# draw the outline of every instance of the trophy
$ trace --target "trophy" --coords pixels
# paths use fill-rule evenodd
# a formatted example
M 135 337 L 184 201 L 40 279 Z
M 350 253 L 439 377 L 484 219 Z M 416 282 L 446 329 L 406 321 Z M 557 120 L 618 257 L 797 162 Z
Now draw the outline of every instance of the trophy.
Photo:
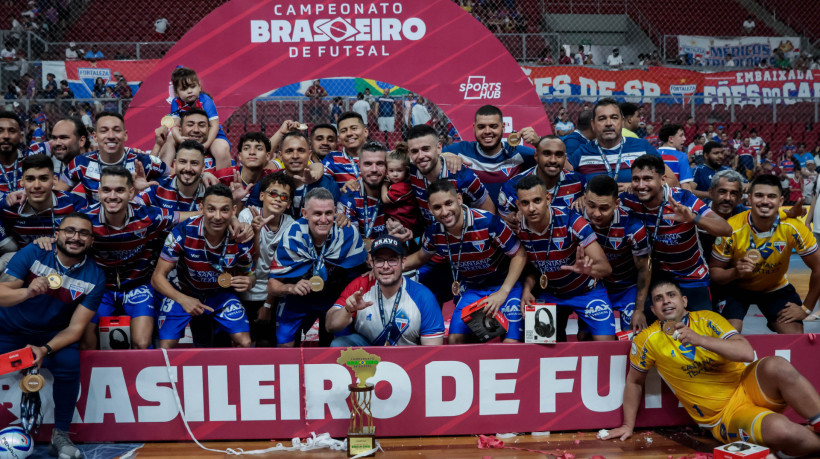
M 372 396 L 374 388 L 374 384 L 368 384 L 367 380 L 375 375 L 377 365 L 380 361 L 380 357 L 369 353 L 362 349 L 354 349 L 350 347 L 342 351 L 336 362 L 353 370 L 354 376 L 359 381 L 349 385 L 350 395 L 351 422 L 348 430 L 347 443 L 347 450 L 349 458 L 375 449 L 375 427 L 373 423 L 371 408 Z M 375 451 L 369 455 L 374 455 Z

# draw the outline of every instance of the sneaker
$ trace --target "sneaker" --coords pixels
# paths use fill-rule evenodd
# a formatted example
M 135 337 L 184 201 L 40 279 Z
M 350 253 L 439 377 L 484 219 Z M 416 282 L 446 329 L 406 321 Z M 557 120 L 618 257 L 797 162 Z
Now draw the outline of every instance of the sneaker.
M 82 453 L 73 443 L 70 439 L 68 432 L 63 431 L 56 428 L 53 429 L 52 436 L 49 448 L 49 454 L 60 459 L 80 459 L 83 457 Z

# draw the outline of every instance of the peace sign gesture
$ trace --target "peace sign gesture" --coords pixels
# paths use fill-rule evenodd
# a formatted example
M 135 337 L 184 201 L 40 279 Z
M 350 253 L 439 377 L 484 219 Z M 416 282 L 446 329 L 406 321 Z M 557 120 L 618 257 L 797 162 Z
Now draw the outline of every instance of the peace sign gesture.
M 246 198 L 254 184 L 252 183 L 245 186 L 243 185 L 241 177 L 238 171 L 234 169 L 233 175 L 233 179 L 230 184 L 230 188 L 233 196 L 234 203 L 238 203 L 242 201 Z
M 578 245 L 576 253 L 576 259 L 574 265 L 565 265 L 561 266 L 561 270 L 571 271 L 580 274 L 591 275 L 594 261 L 591 257 L 585 255 L 584 248 L 580 245 Z
M 371 301 L 364 301 L 363 296 L 363 290 L 364 289 L 360 288 L 345 300 L 345 308 L 348 312 L 352 313 L 366 308 L 372 305 L 374 303 Z
M 275 216 L 275 213 L 267 217 L 262 217 L 260 213 L 257 209 L 253 207 L 249 207 L 251 214 L 252 212 L 253 218 L 251 224 L 254 233 L 259 234 L 261 231 L 262 227 L 266 226 Z
M 697 215 L 691 208 L 680 203 L 675 200 L 671 195 L 669 198 L 669 205 L 673 208 L 674 214 L 671 220 L 681 223 L 690 223 L 695 221 Z

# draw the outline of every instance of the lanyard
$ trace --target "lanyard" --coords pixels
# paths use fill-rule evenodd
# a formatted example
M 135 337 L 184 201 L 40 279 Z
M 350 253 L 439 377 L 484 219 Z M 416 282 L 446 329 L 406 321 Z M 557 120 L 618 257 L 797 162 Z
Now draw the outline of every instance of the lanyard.
M 296 197 L 295 195 L 291 205 L 291 216 L 298 219 L 300 210 L 304 205 L 304 200 L 307 190 L 307 185 L 302 185 L 301 190 L 299 193 L 299 202 L 298 207 L 296 201 Z
M 357 158 L 355 159 L 351 156 L 346 153 L 346 151 L 342 151 L 342 153 L 343 157 L 349 160 L 354 173 L 354 177 L 358 179 L 359 177 L 360 179 L 360 174 L 357 161 Z
M 322 278 L 322 280 L 327 281 L 327 272 L 325 264 L 325 253 L 329 244 L 330 235 L 328 235 L 328 239 L 326 239 L 322 246 L 321 251 L 318 255 L 316 254 L 315 247 L 311 241 L 309 244 L 309 248 L 312 256 L 316 257 L 316 261 L 313 267 L 312 273 L 314 276 L 318 276 Z
M 222 245 L 223 245 L 222 251 L 217 265 L 214 264 L 208 261 L 211 266 L 220 273 L 224 272 L 224 261 L 227 248 L 229 244 L 229 239 L 230 235 L 229 231 L 230 230 L 226 231 L 226 235 Z M 207 252 L 207 238 L 206 240 L 206 254 Z
M 622 138 L 619 147 L 616 167 L 613 175 L 612 168 L 609 162 L 606 154 L 600 146 L 596 140 L 596 144 L 604 166 L 606 169 L 608 175 L 613 178 L 617 181 L 617 178 L 621 167 L 623 150 L 625 143 L 625 139 Z
M 663 194 L 663 198 L 661 203 L 659 207 L 654 230 L 652 238 L 650 242 L 650 253 L 654 252 L 654 248 L 662 218 L 664 208 L 667 202 L 667 188 L 665 184 L 662 190 Z M 642 202 L 642 215 L 644 222 L 645 226 L 649 227 L 645 217 L 646 216 L 647 210 Z
M 10 191 L 17 191 L 18 187 L 18 180 L 17 176 L 18 172 L 18 168 L 19 156 L 18 156 L 13 165 L 13 182 L 10 182 L 7 174 L 5 166 L 0 166 L 0 171 L 2 171 L 4 179 Z
M 70 267 L 65 267 L 61 262 L 58 256 L 56 248 L 54 251 L 55 267 L 58 273 L 62 276 L 68 276 L 85 262 L 85 257 L 81 261 Z
M 546 274 L 546 273 L 538 262 L 538 253 L 535 249 L 532 240 L 532 234 L 526 226 L 522 223 L 522 227 L 527 234 L 527 240 L 525 243 L 527 251 L 533 254 L 536 262 L 535 264 L 541 274 Z M 551 250 L 553 229 L 554 227 L 555 216 L 551 206 L 549 207 L 550 216 L 550 224 L 547 233 L 548 238 L 547 243 L 546 255 L 544 261 L 546 265 L 549 261 L 549 255 Z
M 450 268 L 454 281 L 458 281 L 458 274 L 460 266 L 460 262 L 463 246 L 463 241 L 467 228 L 467 214 L 462 207 L 463 223 L 460 239 L 458 240 L 459 246 L 458 254 L 456 262 L 456 266 L 453 265 L 453 261 L 451 256 L 449 239 L 449 233 L 444 227 L 445 241 L 445 246 L 447 253 L 447 257 L 450 262 Z
M 361 193 L 363 197 L 363 205 L 364 227 L 364 237 L 369 238 L 375 225 L 378 215 L 379 211 L 379 207 L 380 201 L 377 202 L 376 208 L 371 219 L 368 214 L 369 202 L 369 197 L 366 192 L 364 186 L 365 186 L 362 180 L 360 180 Z
M 187 212 L 191 212 L 193 211 L 198 197 L 203 186 L 201 182 L 200 182 L 197 187 L 190 203 L 189 203 Z M 180 197 L 181 193 L 177 185 L 177 180 L 175 177 L 171 188 L 176 190 L 176 205 L 174 210 L 180 211 Z
M 771 229 L 766 232 L 757 234 L 760 237 L 766 237 L 766 240 L 759 247 L 764 247 L 773 236 L 780 222 L 779 212 Z M 754 243 L 755 228 L 751 220 L 751 213 L 749 213 L 748 218 L 751 229 L 750 231 L 749 246 L 752 249 L 757 249 L 758 246 Z
M 384 311 L 383 298 L 380 288 L 377 287 L 377 291 L 378 303 L 380 313 L 383 325 L 386 329 L 390 326 L 395 318 L 402 294 L 402 290 L 401 286 L 400 286 L 393 305 L 392 312 L 389 317 L 386 316 Z

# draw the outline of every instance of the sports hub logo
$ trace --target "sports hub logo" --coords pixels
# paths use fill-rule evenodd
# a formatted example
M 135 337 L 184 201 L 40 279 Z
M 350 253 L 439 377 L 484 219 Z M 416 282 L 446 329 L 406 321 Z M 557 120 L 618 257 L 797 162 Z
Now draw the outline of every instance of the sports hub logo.
M 460 85 L 459 90 L 460 92 L 464 93 L 464 100 L 490 99 L 501 99 L 501 82 L 487 82 L 486 76 L 469 76 L 467 82 Z
M 308 3 L 299 5 L 275 4 L 273 10 L 274 20 L 250 20 L 251 43 L 289 43 L 288 52 L 290 58 L 388 56 L 394 48 L 388 42 L 404 42 L 421 40 L 426 34 L 426 23 L 419 17 L 404 17 L 403 3 Z

